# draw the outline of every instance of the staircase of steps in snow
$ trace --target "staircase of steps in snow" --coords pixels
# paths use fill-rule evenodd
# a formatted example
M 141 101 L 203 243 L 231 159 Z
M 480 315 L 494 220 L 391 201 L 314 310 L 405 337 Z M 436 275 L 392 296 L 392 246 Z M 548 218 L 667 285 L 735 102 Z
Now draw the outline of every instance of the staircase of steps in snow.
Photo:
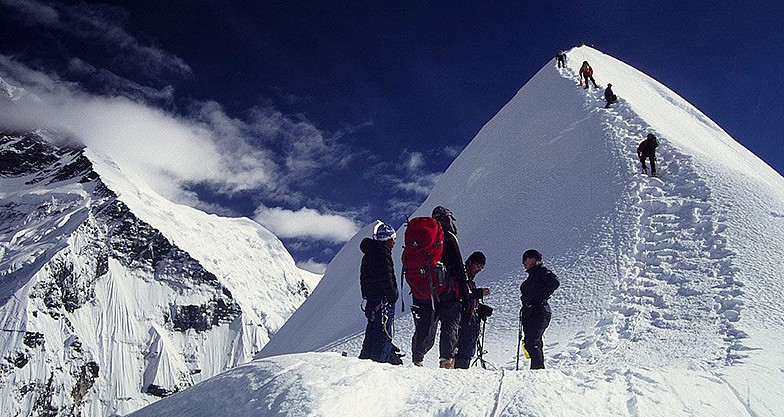
M 601 114 L 606 134 L 604 140 L 610 141 L 627 174 L 633 177 L 628 190 L 629 204 L 621 208 L 637 219 L 637 242 L 625 253 L 619 253 L 618 274 L 608 310 L 591 333 L 580 332 L 566 348 L 553 356 L 559 366 L 590 364 L 677 363 L 686 362 L 711 366 L 728 364 L 743 358 L 745 333 L 736 327 L 743 308 L 742 285 L 737 279 L 738 268 L 734 264 L 735 254 L 727 248 L 722 233 L 725 228 L 723 216 L 711 202 L 710 191 L 695 169 L 691 156 L 682 153 L 665 138 L 659 138 L 660 145 L 657 151 L 657 167 L 662 178 L 651 178 L 643 174 L 636 153 L 637 144 L 652 130 L 622 98 L 609 109 L 603 108 L 604 102 L 601 89 L 586 90 L 586 111 Z M 566 78 L 577 79 L 571 71 L 561 69 L 560 74 Z M 640 356 L 641 344 L 648 355 Z

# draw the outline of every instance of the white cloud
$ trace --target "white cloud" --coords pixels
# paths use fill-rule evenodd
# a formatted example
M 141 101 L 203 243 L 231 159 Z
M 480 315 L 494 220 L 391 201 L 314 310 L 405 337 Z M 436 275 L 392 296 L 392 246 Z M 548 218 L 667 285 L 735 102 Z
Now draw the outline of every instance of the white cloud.
M 276 146 L 280 146 L 287 156 L 283 162 L 293 180 L 300 180 L 308 177 L 317 169 L 323 167 L 344 168 L 351 159 L 351 154 L 341 146 L 337 144 L 336 139 L 325 138 L 323 133 L 303 116 L 288 116 L 270 107 L 252 109 L 249 123 L 249 127 L 253 132 L 269 141 L 274 141 Z
M 279 208 L 272 208 L 261 206 L 255 211 L 255 220 L 281 238 L 313 239 L 338 243 L 346 242 L 360 230 L 358 224 L 350 217 L 344 214 L 322 213 L 314 209 L 305 207 L 296 211 Z
M 188 188 L 195 184 L 202 184 L 221 194 L 230 194 L 246 190 L 259 190 L 269 200 L 301 205 L 304 198 L 295 188 L 316 180 L 320 174 L 345 167 L 352 153 L 334 139 L 328 139 L 314 126 L 302 118 L 285 115 L 270 108 L 252 109 L 249 120 L 233 118 L 216 102 L 194 103 L 189 115 L 177 115 L 141 101 L 119 96 L 97 96 L 84 93 L 78 85 L 30 68 L 4 55 L 0 55 L 0 77 L 8 77 L 40 98 L 40 102 L 0 103 L 0 127 L 16 129 L 43 129 L 64 132 L 78 138 L 91 148 L 112 158 L 126 173 L 147 183 L 167 198 L 194 206 L 203 206 Z M 75 60 L 74 65 L 91 70 L 83 63 Z
M 397 189 L 407 193 L 411 193 L 424 196 L 428 195 L 440 176 L 440 173 L 433 173 L 426 170 L 425 158 L 423 153 L 406 149 L 403 152 L 400 157 L 402 168 L 398 168 L 399 175 L 388 175 L 387 178 L 393 185 Z
M 401 193 L 391 196 L 386 202 L 386 208 L 394 218 L 406 218 L 415 210 L 430 193 L 442 174 L 441 172 L 432 172 L 427 169 L 429 165 L 425 160 L 425 155 L 431 156 L 446 154 L 445 150 L 432 150 L 425 153 L 406 149 L 400 154 L 397 165 L 384 162 L 377 164 L 372 170 L 372 174 L 368 178 L 379 180 L 389 185 Z
M 421 173 L 417 175 L 410 176 L 406 179 L 396 178 L 391 178 L 396 188 L 405 192 L 411 193 L 424 196 L 428 196 L 441 174 L 439 173 Z
M 463 148 L 459 148 L 454 146 L 446 146 L 442 151 L 445 155 L 449 157 L 454 159 L 455 158 L 462 152 Z
M 313 273 L 318 274 L 324 274 L 325 271 L 328 265 L 327 263 L 320 263 L 316 261 L 312 258 L 310 258 L 303 262 L 297 262 L 296 265 L 300 268 Z
M 41 129 L 64 132 L 82 140 L 88 146 L 113 158 L 127 174 L 144 180 L 164 195 L 171 196 L 188 183 L 204 183 L 213 185 L 222 192 L 233 192 L 257 188 L 274 188 L 278 168 L 265 151 L 250 147 L 243 137 L 232 136 L 232 131 L 225 126 L 213 123 L 209 120 L 186 119 L 123 97 L 107 97 L 89 96 L 73 90 L 66 84 L 60 84 L 53 78 L 42 83 L 49 88 L 33 92 L 43 100 L 39 102 L 26 101 L 14 104 L 3 103 L 0 124 L 7 128 L 32 130 Z
M 406 164 L 409 171 L 418 171 L 424 164 L 424 155 L 420 152 L 411 152 L 408 156 L 408 160 Z
M 260 191 L 267 202 L 278 202 L 293 206 L 310 200 L 299 190 L 310 188 L 323 175 L 335 170 L 346 168 L 353 158 L 353 152 L 338 142 L 353 126 L 327 136 L 304 116 L 285 114 L 269 106 L 250 108 L 243 113 L 249 116 L 240 119 L 227 114 L 219 103 L 209 101 L 193 103 L 187 114 L 175 114 L 162 108 L 173 108 L 174 90 L 164 79 L 194 77 L 190 66 L 177 56 L 148 42 L 142 42 L 125 29 L 129 14 L 124 8 L 103 4 L 69 3 L 41 0 L 0 0 L 0 9 L 21 25 L 40 27 L 42 31 L 106 50 L 99 62 L 87 62 L 84 57 L 65 56 L 65 75 L 90 80 L 93 89 L 100 88 L 98 93 L 87 94 L 78 83 L 70 82 L 55 74 L 38 71 L 12 58 L 0 54 L 0 77 L 5 77 L 42 99 L 39 103 L 25 103 L 11 107 L 6 102 L 0 110 L 0 127 L 19 129 L 45 129 L 67 133 L 84 142 L 87 146 L 112 158 L 125 172 L 146 182 L 167 198 L 197 207 L 207 207 L 192 190 L 195 185 L 202 185 L 217 193 L 228 194 L 248 190 Z

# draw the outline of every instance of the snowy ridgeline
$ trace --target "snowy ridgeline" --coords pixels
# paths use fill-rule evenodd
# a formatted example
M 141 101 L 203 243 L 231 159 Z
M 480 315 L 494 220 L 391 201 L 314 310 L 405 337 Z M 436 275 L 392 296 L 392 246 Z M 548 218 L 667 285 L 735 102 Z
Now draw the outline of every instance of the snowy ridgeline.
M 250 220 L 221 218 L 171 203 L 140 184 L 127 180 L 118 167 L 78 147 L 47 137 L 46 133 L 7 132 L 0 135 L 0 320 L 3 331 L 0 335 L 0 416 L 28 415 L 91 416 L 125 414 L 252 358 L 304 299 L 319 278 L 296 268 L 293 260 L 276 237 Z
M 784 415 L 780 398 L 784 390 L 784 281 L 784 179 L 679 96 L 640 71 L 588 47 L 570 49 L 567 69 L 557 69 L 553 59 L 482 129 L 440 179 L 415 216 L 428 215 L 435 205 L 445 205 L 456 215 L 463 256 L 480 249 L 488 256 L 488 264 L 476 279 L 492 291 L 485 301 L 496 309 L 487 322 L 484 345 L 490 370 L 438 370 L 435 351 L 427 355 L 424 370 L 409 365 L 398 367 L 357 360 L 365 320 L 359 308 L 359 241 L 370 232 L 365 228 L 335 256 L 318 287 L 259 354 L 259 360 L 237 368 L 139 411 L 136 415 L 331 416 L 378 415 L 382 416 L 653 415 Z M 514 371 L 519 310 L 519 283 L 524 277 L 520 256 L 528 248 L 538 248 L 563 284 L 551 301 L 554 317 L 545 337 L 546 371 Z M 659 180 L 643 176 L 635 152 L 638 144 L 650 131 L 659 137 Z M 601 88 L 610 81 L 620 101 L 605 110 L 601 89 L 580 89 L 576 73 L 584 60 L 590 61 Z M 395 341 L 410 357 L 411 315 L 397 309 Z M 398 268 L 401 248 L 393 252 Z

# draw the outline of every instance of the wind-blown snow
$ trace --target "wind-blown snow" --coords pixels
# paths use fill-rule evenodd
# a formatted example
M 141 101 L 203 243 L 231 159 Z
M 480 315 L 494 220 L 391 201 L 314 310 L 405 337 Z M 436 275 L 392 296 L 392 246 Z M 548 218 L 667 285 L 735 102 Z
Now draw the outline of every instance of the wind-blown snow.
M 456 216 L 463 256 L 482 249 L 489 262 L 476 281 L 492 290 L 485 301 L 496 309 L 486 325 L 485 348 L 490 370 L 436 370 L 437 352 L 428 353 L 424 369 L 377 364 L 331 353 L 295 353 L 332 351 L 358 355 L 365 321 L 359 307 L 359 240 L 369 232 L 364 228 L 332 261 L 317 289 L 261 352 L 258 359 L 140 411 L 134 415 L 213 415 L 226 412 L 236 416 L 281 415 L 400 415 L 510 416 L 525 415 L 784 415 L 780 399 L 784 382 L 784 282 L 784 179 L 677 94 L 630 66 L 590 48 L 582 47 L 568 51 L 569 68 L 557 70 L 553 60 L 540 70 L 496 116 L 486 124 L 444 174 L 414 216 L 428 215 L 435 205 L 448 206 Z M 536 247 L 563 284 L 552 298 L 553 319 L 545 337 L 547 371 L 514 371 L 517 334 L 522 251 Z M 651 131 L 660 138 L 657 162 L 660 180 L 641 175 L 635 147 Z M 620 100 L 611 109 L 603 109 L 602 90 L 578 88 L 576 74 L 583 60 L 589 61 L 602 88 L 610 81 Z M 396 343 L 410 354 L 412 318 L 398 309 Z M 401 248 L 393 252 L 398 268 Z M 400 301 L 411 304 L 406 290 Z

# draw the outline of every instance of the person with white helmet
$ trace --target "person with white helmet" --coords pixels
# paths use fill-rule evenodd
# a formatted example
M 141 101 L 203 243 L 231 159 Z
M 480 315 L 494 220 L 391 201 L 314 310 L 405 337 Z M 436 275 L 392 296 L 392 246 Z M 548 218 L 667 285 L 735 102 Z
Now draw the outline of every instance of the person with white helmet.
M 396 241 L 396 233 L 394 229 L 379 219 L 374 227 L 372 239 L 365 237 L 360 244 L 360 249 L 364 254 L 361 262 L 360 277 L 360 283 L 362 296 L 365 301 L 364 313 L 367 319 L 367 324 L 361 352 L 359 358 L 364 359 L 371 359 L 378 362 L 390 363 L 398 365 L 402 363 L 392 342 L 394 331 L 394 308 L 399 296 L 391 253 Z

